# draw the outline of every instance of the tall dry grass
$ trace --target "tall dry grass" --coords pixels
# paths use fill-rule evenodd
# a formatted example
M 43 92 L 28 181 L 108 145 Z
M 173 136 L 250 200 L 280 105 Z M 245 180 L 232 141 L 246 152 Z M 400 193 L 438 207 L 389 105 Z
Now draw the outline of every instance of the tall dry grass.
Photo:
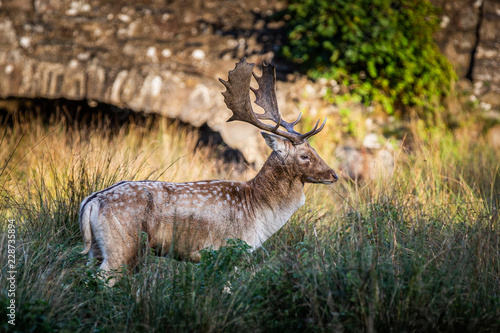
M 217 178 L 245 179 L 252 175 L 236 175 L 222 166 L 209 149 L 197 147 L 197 137 L 193 132 L 165 121 L 143 125 L 128 124 L 115 133 L 107 133 L 105 120 L 99 126 L 82 128 L 57 119 L 43 121 L 34 115 L 2 127 L 3 138 L 0 145 L 0 215 L 2 228 L 0 265 L 2 277 L 8 275 L 6 221 L 12 218 L 16 223 L 17 320 L 15 328 L 2 321 L 2 329 L 43 332 L 64 331 L 246 331 L 497 331 L 500 327 L 500 225 L 498 215 L 500 199 L 500 153 L 489 148 L 481 138 L 441 129 L 430 131 L 418 121 L 411 122 L 412 151 L 396 153 L 396 169 L 391 177 L 359 183 L 344 179 L 332 186 L 306 185 L 307 203 L 291 219 L 287 225 L 255 252 L 247 254 L 245 245 L 237 241 L 218 251 L 206 249 L 201 263 L 197 265 L 156 257 L 145 251 L 136 270 L 125 275 L 115 288 L 107 288 L 99 281 L 97 268 L 86 265 L 86 258 L 78 254 L 82 247 L 78 226 L 78 206 L 86 195 L 124 179 L 153 179 L 177 181 Z M 323 140 L 317 150 L 331 166 L 337 164 L 329 144 Z M 3 284 L 0 296 L 0 316 L 6 317 L 7 293 Z

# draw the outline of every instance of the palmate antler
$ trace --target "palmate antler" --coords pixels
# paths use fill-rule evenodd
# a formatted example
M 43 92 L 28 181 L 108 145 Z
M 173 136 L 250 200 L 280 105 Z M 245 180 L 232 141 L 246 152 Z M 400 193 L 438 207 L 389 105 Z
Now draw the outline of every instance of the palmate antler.
M 256 76 L 253 72 L 254 64 L 247 63 L 245 57 L 241 62 L 237 63 L 235 69 L 229 72 L 227 81 L 219 79 L 221 83 L 225 86 L 227 90 L 223 92 L 224 100 L 227 106 L 233 113 L 227 122 L 237 120 L 249 123 L 260 129 L 279 135 L 288 139 L 294 144 L 299 144 L 304 142 L 308 138 L 320 132 L 324 127 L 326 122 L 326 118 L 318 129 L 319 120 L 311 131 L 304 134 L 295 131 L 294 126 L 299 122 L 301 115 L 294 121 L 290 123 L 282 120 L 277 104 L 276 91 L 275 66 L 263 64 L 262 77 Z M 253 91 L 256 97 L 255 103 L 264 109 L 264 114 L 259 114 L 254 112 L 251 105 L 249 89 Z M 259 86 L 256 90 L 250 86 L 252 73 Z M 273 121 L 276 125 L 274 126 L 263 123 L 259 119 Z M 281 127 L 285 128 L 286 132 L 279 129 Z

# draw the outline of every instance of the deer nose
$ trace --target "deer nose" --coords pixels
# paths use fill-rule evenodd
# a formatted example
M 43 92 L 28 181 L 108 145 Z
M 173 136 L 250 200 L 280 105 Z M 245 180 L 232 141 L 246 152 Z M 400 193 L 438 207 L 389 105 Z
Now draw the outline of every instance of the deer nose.
M 332 170 L 332 172 L 333 182 L 339 181 L 338 180 L 338 176 L 335 172 L 335 171 Z

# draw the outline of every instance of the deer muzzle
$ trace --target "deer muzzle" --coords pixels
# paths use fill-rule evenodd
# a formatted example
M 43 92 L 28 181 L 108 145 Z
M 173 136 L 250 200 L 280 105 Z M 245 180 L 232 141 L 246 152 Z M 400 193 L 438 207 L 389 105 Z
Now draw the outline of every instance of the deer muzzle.
M 311 177 L 306 177 L 308 183 L 319 183 L 327 185 L 333 184 L 334 182 L 338 181 L 338 176 L 334 170 L 330 169 L 329 170 L 325 172 L 322 176 L 317 178 Z

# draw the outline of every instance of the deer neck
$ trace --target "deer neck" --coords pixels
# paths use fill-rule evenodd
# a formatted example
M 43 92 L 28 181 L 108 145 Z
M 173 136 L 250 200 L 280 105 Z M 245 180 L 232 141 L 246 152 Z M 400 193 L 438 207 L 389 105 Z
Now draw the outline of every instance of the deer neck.
M 293 197 L 302 195 L 304 184 L 290 165 L 275 152 L 273 152 L 266 161 L 262 168 L 256 176 L 256 177 L 249 182 L 254 191 L 256 199 L 262 199 L 269 203 L 269 200 L 278 202 L 283 204 Z
M 255 178 L 248 182 L 250 194 L 252 201 L 252 206 L 255 217 L 255 229 L 256 231 L 254 247 L 258 247 L 269 237 L 281 228 L 298 208 L 300 208 L 305 202 L 305 197 L 303 191 L 304 184 L 297 175 L 293 171 L 293 167 L 287 164 L 277 153 L 273 152 Z

